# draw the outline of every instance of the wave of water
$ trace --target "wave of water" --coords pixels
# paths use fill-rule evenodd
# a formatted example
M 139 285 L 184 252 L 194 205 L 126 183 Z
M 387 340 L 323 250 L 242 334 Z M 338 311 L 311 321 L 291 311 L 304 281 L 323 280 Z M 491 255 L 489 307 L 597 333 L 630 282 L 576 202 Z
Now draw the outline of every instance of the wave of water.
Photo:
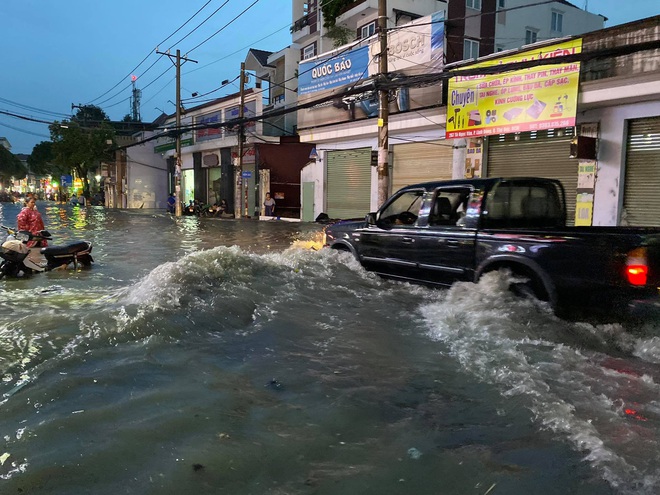
M 499 273 L 486 276 L 479 284 L 458 284 L 448 291 L 446 299 L 425 305 L 421 310 L 427 321 L 430 337 L 446 344 L 450 353 L 461 365 L 464 371 L 487 383 L 496 385 L 505 397 L 520 398 L 533 415 L 538 428 L 548 429 L 571 444 L 612 486 L 624 493 L 657 493 L 660 489 L 659 409 L 660 371 L 655 365 L 660 357 L 657 334 L 660 325 L 650 325 L 642 330 L 647 336 L 636 336 L 621 325 L 594 325 L 562 321 L 532 303 L 515 299 L 505 291 L 509 281 Z
M 217 246 L 162 264 L 128 285 L 108 291 L 90 285 L 82 294 L 74 287 L 54 285 L 36 289 L 19 286 L 0 292 L 0 302 L 13 306 L 0 325 L 0 363 L 5 419 L 0 423 L 6 446 L 0 450 L 0 475 L 17 487 L 62 494 L 99 482 L 97 493 L 118 493 L 128 475 L 135 479 L 136 493 L 175 490 L 214 494 L 220 485 L 235 493 L 441 493 L 487 492 L 528 493 L 541 476 L 558 478 L 556 492 L 591 493 L 656 493 L 660 487 L 659 428 L 660 346 L 657 324 L 643 328 L 566 322 L 555 317 L 543 306 L 515 299 L 507 291 L 508 279 L 493 273 L 477 284 L 457 284 L 446 292 L 386 281 L 364 270 L 346 253 L 297 249 L 258 254 L 233 246 Z M 553 459 L 549 467 L 519 454 L 531 449 Z M 79 481 L 53 481 L 48 476 L 58 465 Z M 43 310 L 36 315 L 30 309 L 37 293 Z M 202 464 L 199 477 L 189 467 Z

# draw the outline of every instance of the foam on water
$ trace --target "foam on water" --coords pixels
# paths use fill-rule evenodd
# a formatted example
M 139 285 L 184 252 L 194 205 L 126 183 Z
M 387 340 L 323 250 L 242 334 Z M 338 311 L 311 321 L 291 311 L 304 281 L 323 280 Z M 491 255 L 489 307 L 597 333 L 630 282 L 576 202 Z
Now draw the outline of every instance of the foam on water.
M 510 400 L 532 412 L 502 421 L 526 425 L 531 415 L 538 429 L 548 432 L 580 454 L 597 475 L 621 493 L 654 493 L 660 489 L 658 430 L 660 426 L 659 332 L 653 325 L 633 332 L 623 326 L 567 322 L 555 317 L 545 305 L 516 299 L 507 292 L 509 280 L 501 274 L 490 274 L 478 284 L 457 284 L 446 292 L 386 281 L 362 269 L 351 255 L 327 250 L 315 251 L 307 243 L 297 243 L 297 248 L 256 254 L 236 246 L 199 250 L 158 266 L 110 293 L 102 288 L 78 290 L 75 284 L 52 285 L 43 292 L 16 284 L 10 292 L 0 292 L 0 301 L 11 305 L 0 328 L 0 371 L 3 377 L 3 407 L 9 418 L 4 432 L 8 457 L 0 476 L 15 477 L 24 470 L 47 474 L 29 435 L 60 435 L 61 426 L 88 432 L 95 439 L 97 428 L 118 429 L 128 438 L 138 431 L 130 429 L 145 418 L 136 416 L 135 407 L 146 412 L 156 430 L 179 424 L 179 416 L 187 414 L 191 437 L 197 440 L 197 412 L 226 408 L 227 415 L 237 413 L 237 425 L 261 441 L 270 427 L 258 417 L 276 420 L 283 438 L 297 437 L 301 446 L 315 438 L 333 437 L 343 421 L 348 426 L 364 411 L 377 430 L 360 440 L 374 442 L 371 451 L 359 449 L 366 471 L 375 467 L 379 456 L 387 472 L 393 447 L 416 466 L 438 461 L 437 467 L 454 458 L 466 463 L 493 456 L 487 445 L 470 445 L 470 434 L 443 437 L 441 416 L 449 411 L 454 389 L 443 389 L 444 382 L 455 380 L 457 390 L 477 383 L 503 404 Z M 124 444 L 141 449 L 125 439 L 117 445 L 89 445 L 100 457 L 86 460 L 85 468 L 94 471 L 106 452 L 117 471 L 126 467 L 116 460 Z M 269 373 L 272 368 L 292 375 L 272 397 L 260 379 L 247 378 L 246 365 L 255 375 Z M 267 449 L 246 443 L 239 449 L 249 467 Z M 75 451 L 79 438 L 72 434 L 63 457 L 70 466 L 78 462 Z M 44 407 L 27 393 L 30 384 L 44 396 L 56 398 Z M 474 420 L 477 429 L 491 421 L 489 403 Z M 331 460 L 341 480 L 348 467 L 339 456 Z M 29 312 L 36 295 L 45 308 L 37 316 Z M 411 423 L 424 426 L 415 441 L 410 440 Z M 311 452 L 302 447 L 293 451 L 299 461 Z M 186 404 L 188 389 L 195 391 L 194 408 Z M 90 379 L 101 376 L 107 380 L 103 389 Z M 463 449 L 442 447 L 467 440 Z M 319 429 L 310 422 L 325 424 L 320 437 L 314 436 Z M 298 421 L 311 407 L 314 418 Z M 191 457 L 199 450 L 197 442 L 191 442 Z M 155 464 L 163 463 L 163 453 L 153 456 Z M 447 374 L 429 377 L 431 368 Z M 317 441 L 319 452 L 331 440 Z M 442 366 L 433 366 L 436 349 Z M 332 416 L 344 407 L 347 417 Z M 222 450 L 212 442 L 209 453 Z M 265 405 L 253 409 L 257 397 Z M 434 342 L 427 346 L 424 330 Z M 244 382 L 234 391 L 236 378 Z M 333 394 L 333 404 L 322 402 Z M 24 457 L 39 465 L 31 468 Z
M 656 493 L 660 490 L 659 443 L 660 418 L 656 399 L 660 390 L 660 379 L 647 374 L 648 366 L 633 359 L 618 360 L 611 356 L 627 351 L 655 364 L 658 356 L 658 338 L 633 337 L 620 325 L 595 326 L 585 323 L 570 323 L 557 319 L 544 306 L 513 298 L 505 289 L 509 282 L 505 275 L 495 273 L 487 275 L 479 284 L 455 284 L 441 300 L 421 307 L 431 338 L 444 343 L 466 372 L 498 387 L 503 395 L 521 401 L 533 413 L 540 428 L 549 429 L 570 443 L 614 487 L 624 493 Z M 617 369 L 624 362 L 627 369 Z
M 108 293 L 104 291 L 78 291 L 57 286 L 43 288 L 0 291 L 0 300 L 11 304 L 14 320 L 0 328 L 0 372 L 5 388 L 5 400 L 33 381 L 57 360 L 79 357 L 88 350 L 124 342 L 139 342 L 155 338 L 175 341 L 199 321 L 205 322 L 198 330 L 202 333 L 231 330 L 246 333 L 258 331 L 284 307 L 292 301 L 323 305 L 325 290 L 329 297 L 337 290 L 356 298 L 365 297 L 364 287 L 388 287 L 381 279 L 363 270 L 356 261 L 345 253 L 294 248 L 266 254 L 253 254 L 233 245 L 194 252 L 175 261 L 161 264 L 131 286 Z M 363 285 L 339 283 L 336 276 L 350 272 L 352 281 L 362 281 Z M 35 314 L 34 303 L 38 299 L 39 311 Z
M 314 252 L 309 250 L 292 248 L 284 251 L 265 254 L 255 254 L 246 252 L 235 246 L 221 247 L 192 253 L 176 261 L 160 265 L 141 280 L 127 290 L 124 299 L 125 304 L 147 307 L 151 310 L 175 310 L 191 305 L 199 309 L 209 309 L 224 301 L 251 300 L 258 304 L 267 304 L 274 300 L 280 301 L 290 298 L 295 294 L 326 290 L 333 292 L 338 288 L 328 283 L 337 271 L 347 267 L 359 274 L 362 280 L 374 285 L 382 285 L 382 281 L 374 275 L 362 270 L 354 259 L 346 254 L 329 251 Z M 342 290 L 351 290 L 356 297 L 360 297 L 359 288 L 342 287 Z M 346 265 L 336 263 L 340 258 Z

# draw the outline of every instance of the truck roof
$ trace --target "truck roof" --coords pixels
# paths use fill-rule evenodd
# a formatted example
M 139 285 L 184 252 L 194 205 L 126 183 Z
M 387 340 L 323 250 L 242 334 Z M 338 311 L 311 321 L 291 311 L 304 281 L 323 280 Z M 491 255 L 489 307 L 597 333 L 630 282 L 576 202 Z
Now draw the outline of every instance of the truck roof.
M 546 178 L 520 176 L 522 177 L 500 177 L 484 178 L 460 179 L 437 181 L 432 181 L 408 185 L 399 190 L 417 189 L 422 188 L 429 192 L 439 187 L 466 186 L 489 189 L 496 183 L 511 180 L 540 181 L 546 182 L 550 181 L 558 184 L 559 180 Z

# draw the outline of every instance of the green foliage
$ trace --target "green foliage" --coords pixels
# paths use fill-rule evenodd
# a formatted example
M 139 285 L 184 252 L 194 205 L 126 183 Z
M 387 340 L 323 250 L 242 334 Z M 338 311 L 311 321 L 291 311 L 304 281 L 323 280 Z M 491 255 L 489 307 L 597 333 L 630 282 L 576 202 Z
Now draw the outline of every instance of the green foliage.
M 353 0 L 333 0 L 335 1 L 326 2 L 322 5 L 321 9 L 323 14 L 324 27 L 328 28 L 332 28 L 336 24 L 336 19 L 344 8 L 356 2 Z
M 109 118 L 101 108 L 93 105 L 86 105 L 78 108 L 78 110 L 71 120 L 76 123 L 84 127 L 99 127 L 105 122 L 110 122 Z
M 333 40 L 333 47 L 336 48 L 345 45 L 351 41 L 355 38 L 355 31 L 345 27 L 341 26 L 334 25 L 326 30 L 325 36 Z
M 74 118 L 69 122 L 65 121 L 61 123 L 56 122 L 50 126 L 52 145 L 52 162 L 66 170 L 75 170 L 76 174 L 83 182 L 84 195 L 89 195 L 89 186 L 88 175 L 97 169 L 101 161 L 111 161 L 113 158 L 111 150 L 114 142 L 115 132 L 111 125 L 105 121 L 95 119 L 94 125 L 89 127 L 78 125 L 81 117 L 91 117 L 91 113 L 86 115 Z M 92 121 L 86 120 L 88 124 Z
M 53 160 L 52 142 L 48 141 L 43 141 L 35 145 L 31 153 L 28 157 L 27 162 L 29 168 L 32 173 L 43 176 L 48 175 L 58 176 L 61 175 Z
M 4 147 L 0 145 L 0 180 L 5 184 L 13 178 L 24 178 L 27 172 L 26 168 L 20 160 L 8 150 Z

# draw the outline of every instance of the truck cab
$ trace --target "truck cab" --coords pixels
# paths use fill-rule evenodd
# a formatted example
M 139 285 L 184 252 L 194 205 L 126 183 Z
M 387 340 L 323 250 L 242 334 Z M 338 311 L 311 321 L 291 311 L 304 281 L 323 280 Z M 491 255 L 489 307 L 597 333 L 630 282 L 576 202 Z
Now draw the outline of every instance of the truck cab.
M 477 281 L 486 272 L 505 269 L 523 281 L 514 287 L 556 307 L 568 304 L 592 304 L 624 308 L 636 301 L 649 301 L 656 305 L 660 280 L 660 228 L 567 227 L 564 191 L 559 180 L 522 177 L 458 180 L 410 185 L 398 191 L 377 212 L 369 213 L 363 222 L 339 222 L 326 228 L 326 243 L 330 248 L 351 251 L 364 267 L 385 277 L 426 284 L 448 286 L 457 281 Z

